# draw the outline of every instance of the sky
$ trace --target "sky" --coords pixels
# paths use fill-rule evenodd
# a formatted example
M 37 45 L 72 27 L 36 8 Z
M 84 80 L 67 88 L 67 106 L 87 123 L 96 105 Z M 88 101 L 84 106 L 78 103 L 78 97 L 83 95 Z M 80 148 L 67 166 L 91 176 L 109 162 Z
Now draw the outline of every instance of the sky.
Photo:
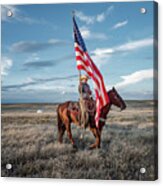
M 103 76 L 107 91 L 114 86 L 122 97 L 127 100 L 135 100 L 153 99 L 154 60 L 153 47 L 154 43 L 158 43 L 154 39 L 154 33 L 153 26 L 154 22 L 153 13 L 153 1 L 149 2 L 135 2 L 93 3 L 60 4 L 26 5 L 5 5 L 1 6 L 1 33 L 2 37 L 1 56 L 1 75 L 2 103 L 58 102 L 63 102 L 67 100 L 78 100 L 78 87 L 79 79 L 75 58 L 73 32 L 72 15 L 72 11 L 75 11 L 76 21 L 83 37 L 88 51 L 94 62 L 100 70 Z M 143 7 L 147 10 L 144 14 L 139 10 Z M 12 16 L 6 16 L 9 9 L 12 13 Z M 93 90 L 92 80 L 88 80 L 92 90 Z

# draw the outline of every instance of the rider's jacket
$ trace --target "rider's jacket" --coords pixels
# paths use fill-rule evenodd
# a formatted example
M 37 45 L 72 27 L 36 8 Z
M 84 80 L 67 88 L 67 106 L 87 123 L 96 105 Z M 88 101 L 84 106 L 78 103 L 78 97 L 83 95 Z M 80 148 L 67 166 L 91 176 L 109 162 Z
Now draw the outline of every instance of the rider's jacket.
M 80 96 L 84 99 L 90 98 L 90 97 L 92 93 L 89 85 L 85 82 L 80 82 L 78 89 L 79 89 Z

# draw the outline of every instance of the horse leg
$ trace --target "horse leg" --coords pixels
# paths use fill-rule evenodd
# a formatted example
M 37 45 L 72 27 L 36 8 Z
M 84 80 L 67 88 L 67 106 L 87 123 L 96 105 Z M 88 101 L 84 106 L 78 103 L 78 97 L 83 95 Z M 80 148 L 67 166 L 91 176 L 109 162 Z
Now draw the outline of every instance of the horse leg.
M 73 146 L 75 147 L 75 143 L 72 136 L 71 130 L 71 126 L 69 122 L 68 122 L 66 123 L 65 124 L 67 133 L 70 140 Z
M 89 149 L 93 149 L 98 147 L 99 149 L 100 147 L 100 142 L 101 142 L 100 138 L 100 134 L 98 130 L 99 129 L 94 128 L 90 128 L 90 129 L 95 137 L 96 139 L 95 143 L 89 146 Z
M 66 129 L 64 124 L 60 125 L 62 126 L 58 126 L 58 142 L 61 143 L 62 143 L 63 139 L 63 136 Z
M 58 128 L 58 142 L 61 143 L 62 143 L 63 139 L 63 137 L 65 130 L 65 125 L 64 125 L 62 120 L 60 116 L 59 110 L 59 106 L 57 112 Z
M 100 137 L 102 132 L 103 127 L 104 126 L 100 126 L 99 129 Z

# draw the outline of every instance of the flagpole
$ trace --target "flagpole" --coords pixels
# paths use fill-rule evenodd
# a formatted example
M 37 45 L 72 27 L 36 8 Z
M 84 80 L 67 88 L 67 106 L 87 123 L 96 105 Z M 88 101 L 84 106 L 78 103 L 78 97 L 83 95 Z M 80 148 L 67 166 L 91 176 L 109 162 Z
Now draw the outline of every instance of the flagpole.
M 81 74 L 81 70 L 78 70 L 79 78 L 79 82 L 80 84 Z M 75 10 L 73 10 L 72 13 L 72 17 L 75 18 Z
M 79 81 L 79 87 L 80 91 L 79 89 L 80 94 L 79 105 L 80 103 L 83 99 L 81 98 L 83 97 L 82 94 L 82 90 L 80 85 L 81 79 L 81 70 L 78 69 Z M 82 128 L 83 130 L 80 136 L 81 141 L 84 137 L 84 135 L 85 131 L 84 128 Z M 72 17 L 75 18 L 75 12 L 73 9 L 72 13 Z
M 75 17 L 75 11 L 73 9 L 72 14 L 72 16 Z

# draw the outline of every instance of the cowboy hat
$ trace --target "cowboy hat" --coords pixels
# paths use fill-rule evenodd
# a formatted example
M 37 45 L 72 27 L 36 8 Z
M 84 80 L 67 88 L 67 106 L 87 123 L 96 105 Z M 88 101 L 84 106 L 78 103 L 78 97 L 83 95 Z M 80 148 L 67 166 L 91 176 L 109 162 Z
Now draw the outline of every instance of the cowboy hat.
M 90 79 L 89 76 L 85 75 L 81 75 L 80 80 L 83 81 L 81 80 L 86 80 Z

